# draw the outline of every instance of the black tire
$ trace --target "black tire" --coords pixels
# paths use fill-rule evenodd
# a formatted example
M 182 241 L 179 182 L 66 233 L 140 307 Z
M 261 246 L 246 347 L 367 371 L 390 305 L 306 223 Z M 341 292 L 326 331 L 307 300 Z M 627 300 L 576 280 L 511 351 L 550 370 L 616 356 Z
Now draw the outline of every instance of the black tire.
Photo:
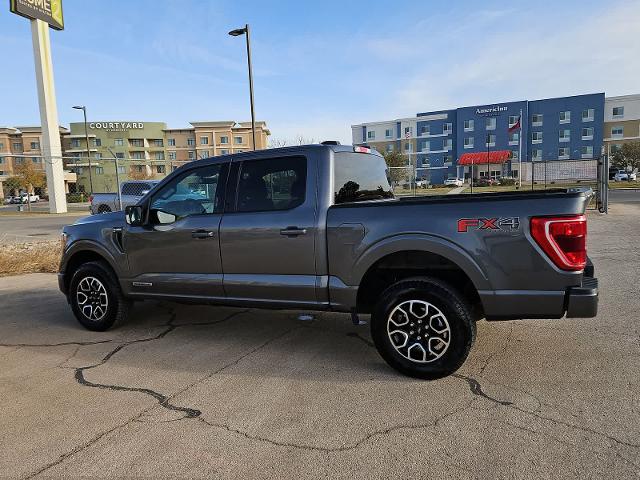
M 400 281 L 385 290 L 375 308 L 371 320 L 371 334 L 378 352 L 391 367 L 408 376 L 424 379 L 437 379 L 453 373 L 464 363 L 475 339 L 476 327 L 471 308 L 463 296 L 448 284 L 440 280 L 427 277 L 420 277 Z M 411 312 L 407 313 L 405 309 L 414 310 L 418 316 Z M 419 316 L 424 312 L 424 318 Z
M 97 211 L 99 215 L 100 214 L 108 213 L 112 211 L 110 207 L 108 205 L 104 205 L 104 204 L 99 206 Z
M 84 263 L 74 272 L 69 287 L 68 299 L 74 314 L 78 321 L 86 328 L 93 331 L 106 331 L 115 324 L 125 320 L 129 310 L 131 302 L 124 297 L 116 277 L 110 268 L 105 263 L 98 261 Z

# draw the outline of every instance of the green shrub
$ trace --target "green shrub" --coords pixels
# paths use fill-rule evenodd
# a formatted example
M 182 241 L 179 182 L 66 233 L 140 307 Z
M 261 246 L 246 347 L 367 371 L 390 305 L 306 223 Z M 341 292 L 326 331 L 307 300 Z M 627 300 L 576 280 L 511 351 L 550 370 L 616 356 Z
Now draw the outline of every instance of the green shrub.
M 82 193 L 70 193 L 66 194 L 67 203 L 79 203 L 83 202 L 88 201 L 88 199 L 86 195 Z

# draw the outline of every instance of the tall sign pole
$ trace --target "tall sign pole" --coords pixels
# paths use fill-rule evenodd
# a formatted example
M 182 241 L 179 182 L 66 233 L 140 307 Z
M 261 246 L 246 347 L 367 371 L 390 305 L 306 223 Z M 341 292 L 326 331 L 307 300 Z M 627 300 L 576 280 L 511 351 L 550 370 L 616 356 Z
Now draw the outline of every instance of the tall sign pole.
M 49 199 L 49 207 L 50 213 L 63 213 L 67 211 L 64 181 L 64 173 L 55 91 L 49 32 L 49 26 L 59 30 L 64 29 L 61 0 L 52 0 L 45 2 L 30 2 L 26 0 L 11 0 L 10 7 L 12 12 L 30 19 L 36 76 L 41 123 L 42 148 L 44 159 Z

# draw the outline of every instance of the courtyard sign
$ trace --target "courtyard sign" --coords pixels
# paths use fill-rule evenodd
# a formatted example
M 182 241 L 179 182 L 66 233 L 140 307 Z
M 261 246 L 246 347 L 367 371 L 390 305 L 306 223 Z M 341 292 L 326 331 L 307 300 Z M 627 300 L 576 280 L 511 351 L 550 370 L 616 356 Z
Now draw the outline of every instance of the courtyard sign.
M 10 0 L 10 11 L 16 14 L 32 20 L 41 20 L 48 24 L 52 29 L 60 30 L 64 30 L 64 23 L 62 7 L 62 0 Z
M 109 131 L 124 131 L 134 129 L 144 129 L 144 122 L 92 122 L 88 124 L 90 129 L 95 129 Z

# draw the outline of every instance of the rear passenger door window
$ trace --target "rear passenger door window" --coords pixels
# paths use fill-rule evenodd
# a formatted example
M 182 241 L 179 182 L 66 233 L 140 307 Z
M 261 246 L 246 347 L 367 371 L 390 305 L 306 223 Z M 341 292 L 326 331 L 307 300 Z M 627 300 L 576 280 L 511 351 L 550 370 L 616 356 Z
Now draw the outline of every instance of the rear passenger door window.
M 239 177 L 237 199 L 237 212 L 245 212 L 276 211 L 293 209 L 304 203 L 306 192 L 306 183 L 307 165 L 305 157 L 287 157 L 283 158 L 247 161 L 243 162 Z

